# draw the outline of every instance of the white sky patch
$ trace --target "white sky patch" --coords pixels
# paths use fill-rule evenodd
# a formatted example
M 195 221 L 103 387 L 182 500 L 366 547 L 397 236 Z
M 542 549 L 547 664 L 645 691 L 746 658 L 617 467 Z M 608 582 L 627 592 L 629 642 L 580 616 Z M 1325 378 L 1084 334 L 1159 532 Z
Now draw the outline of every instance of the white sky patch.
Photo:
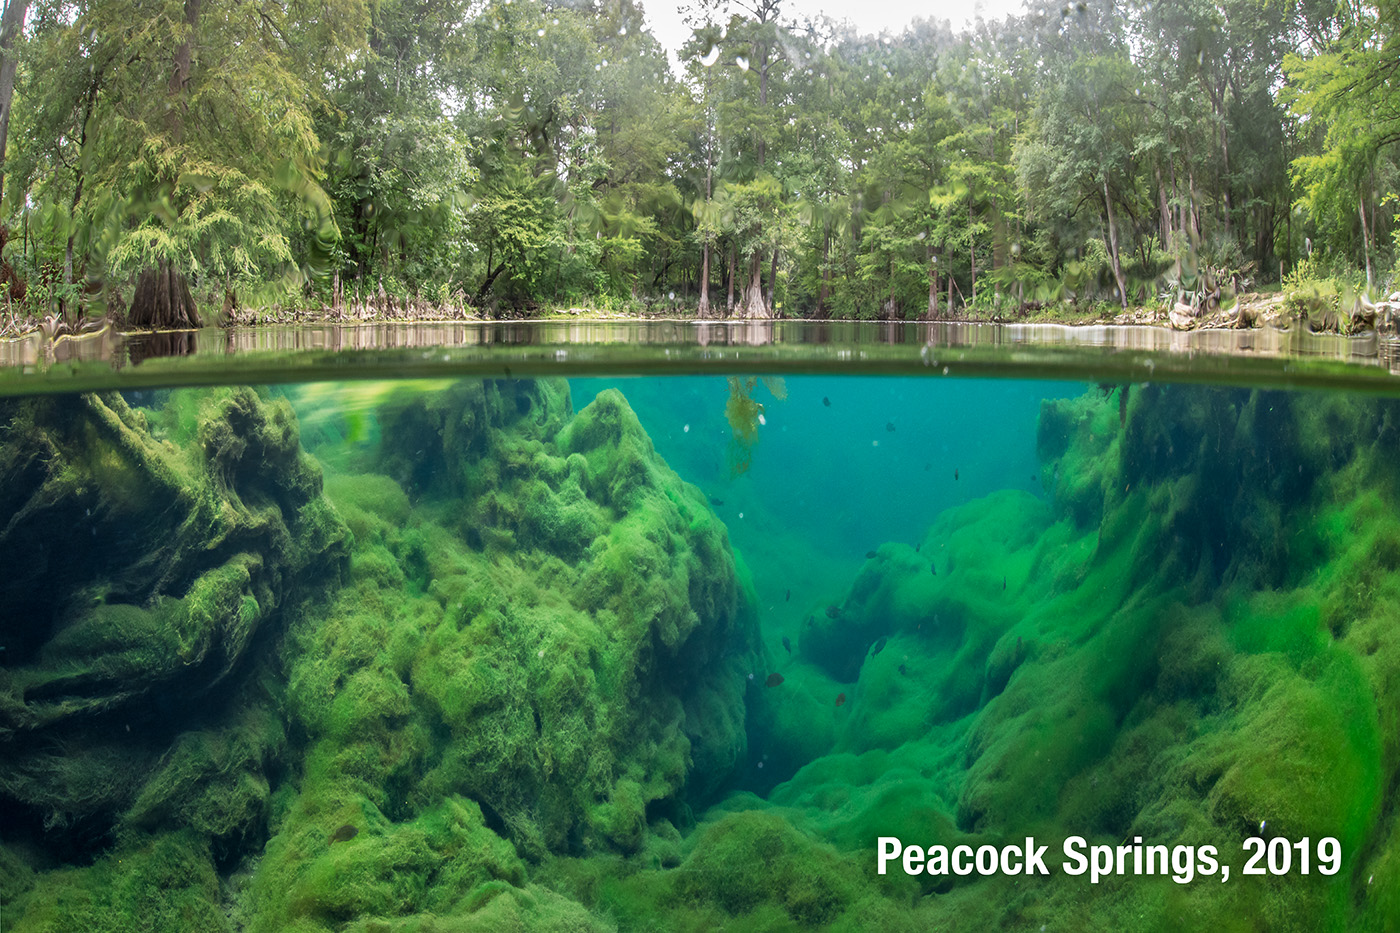
M 1022 13 L 1025 0 L 880 0 L 788 0 L 783 5 L 783 19 L 790 21 L 823 12 L 835 20 L 851 22 L 861 34 L 878 35 L 883 32 L 898 34 L 916 17 L 950 21 L 955 29 L 969 25 L 979 18 L 1000 21 L 1008 15 Z M 690 36 L 691 30 L 685 24 L 677 2 L 666 3 L 661 0 L 643 0 L 646 19 L 654 36 L 666 49 L 674 65 L 677 51 Z

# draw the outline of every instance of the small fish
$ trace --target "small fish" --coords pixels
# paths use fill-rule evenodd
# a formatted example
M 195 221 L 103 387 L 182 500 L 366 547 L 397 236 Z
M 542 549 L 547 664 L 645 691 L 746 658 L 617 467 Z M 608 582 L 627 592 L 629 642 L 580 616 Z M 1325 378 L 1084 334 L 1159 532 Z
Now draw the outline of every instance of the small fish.
M 791 654 L 792 650 L 790 641 L 788 637 L 784 636 L 781 641 L 782 644 L 787 653 Z
M 708 498 L 710 502 L 713 506 L 719 507 L 724 505 L 724 500 L 712 496 Z
M 930 565 L 931 575 L 936 576 L 937 575 L 935 563 Z
M 931 470 L 931 464 L 926 463 L 924 467 L 924 471 L 927 472 Z
M 896 431 L 895 425 L 891 422 L 887 422 L 886 427 L 886 431 L 892 433 Z
M 805 625 L 809 628 L 815 628 L 815 619 L 813 616 L 809 616 L 806 620 Z
M 765 681 L 765 686 L 770 687 L 775 687 L 782 684 L 785 679 L 781 673 L 773 672 L 768 675 Z
M 906 665 L 901 663 L 898 667 L 898 672 L 902 675 L 907 675 L 908 671 L 907 670 Z
M 831 405 L 829 398 L 824 396 L 822 400 L 824 407 L 830 407 Z
M 1004 575 L 1003 584 L 1003 590 L 1006 590 L 1007 586 L 1007 579 Z
M 835 706 L 839 707 L 844 705 L 846 701 L 846 697 L 843 691 L 842 693 L 839 693 L 835 701 Z
M 790 601 L 791 593 L 790 587 L 786 592 L 785 597 L 785 602 Z
M 825 611 L 828 618 L 834 619 L 838 617 L 840 613 L 840 611 L 838 607 L 834 605 L 829 605 Z
M 875 551 L 871 550 L 866 553 L 866 559 L 874 559 L 877 555 Z
M 329 843 L 341 842 L 350 840 L 357 836 L 359 831 L 357 827 L 348 823 L 341 826 L 333 832 L 329 838 Z
M 872 657 L 881 653 L 887 644 L 887 637 L 883 636 L 873 644 L 871 652 Z
M 957 468 L 955 468 L 954 474 L 954 478 L 956 482 L 959 478 L 959 472 Z

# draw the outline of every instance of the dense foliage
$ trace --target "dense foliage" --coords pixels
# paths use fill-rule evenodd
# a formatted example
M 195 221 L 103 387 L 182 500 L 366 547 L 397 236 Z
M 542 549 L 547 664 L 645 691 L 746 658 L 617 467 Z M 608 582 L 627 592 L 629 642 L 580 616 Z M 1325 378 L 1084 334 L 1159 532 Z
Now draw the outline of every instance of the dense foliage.
M 7 0 L 0 37 L 0 146 L 7 135 L 0 214 L 8 228 L 3 286 L 35 313 L 101 306 L 149 270 L 180 269 L 215 302 L 406 300 L 502 312 L 547 304 L 698 307 L 701 314 L 934 317 L 958 307 L 1015 307 L 1069 297 L 1124 306 L 1165 298 L 1194 303 L 1216 290 L 1282 279 L 1342 277 L 1378 290 L 1393 287 L 1400 173 L 1399 1 L 1245 0 L 1054 4 L 956 33 L 947 23 L 920 19 L 899 35 L 865 36 L 848 24 L 793 19 L 781 0 L 704 0 L 690 10 L 694 31 L 673 65 L 633 0 Z

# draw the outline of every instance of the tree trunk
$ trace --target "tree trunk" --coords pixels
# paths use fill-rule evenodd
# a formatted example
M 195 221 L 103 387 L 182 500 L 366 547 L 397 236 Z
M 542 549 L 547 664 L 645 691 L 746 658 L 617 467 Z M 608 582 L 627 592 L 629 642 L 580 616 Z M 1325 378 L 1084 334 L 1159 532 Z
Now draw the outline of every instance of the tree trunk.
M 937 320 L 939 312 L 938 301 L 938 277 L 935 253 L 931 244 L 927 248 L 927 261 L 929 282 L 928 303 L 928 320 Z
M 772 316 L 766 304 L 762 284 L 762 255 L 756 252 L 750 258 L 749 278 L 740 302 L 739 312 L 742 317 L 750 319 L 766 319 Z
M 1121 305 L 1123 309 L 1127 309 L 1127 301 L 1124 277 L 1122 272 L 1117 231 L 1112 209 L 1108 186 L 1106 178 L 1103 183 L 1103 188 L 1109 232 L 1110 246 L 1110 257 L 1115 280 L 1120 296 Z
M 198 24 L 202 0 L 185 0 L 185 32 L 183 40 L 176 50 L 173 69 L 168 89 L 170 96 L 179 99 L 173 102 L 170 112 L 172 139 L 179 144 L 182 134 L 186 97 L 186 90 L 190 79 L 193 55 L 194 34 Z
M 3 13 L 0 17 L 0 199 L 3 199 L 4 181 L 4 162 L 18 58 L 13 51 L 14 41 L 22 33 L 30 0 L 7 0 Z
M 702 268 L 700 280 L 700 291 L 698 305 L 698 315 L 702 318 L 707 318 L 711 315 L 709 295 L 710 259 L 710 248 L 707 242 L 703 248 Z
M 1365 267 L 1367 287 L 1368 291 L 1373 288 L 1373 277 L 1371 257 L 1369 246 L 1369 233 L 1364 202 L 1364 195 L 1358 194 L 1358 212 L 1361 224 L 1363 252 Z
M 167 260 L 161 259 L 155 268 L 147 268 L 139 274 L 128 317 L 131 326 L 161 329 L 199 328 L 201 324 L 187 278 L 181 271 L 172 268 Z M 197 27 L 202 0 L 185 0 L 185 35 L 175 53 L 168 93 L 172 99 L 169 115 L 171 137 L 178 144 L 182 135 L 184 114 L 193 59 L 194 34 Z
M 83 193 L 85 174 L 80 170 L 77 174 L 74 193 L 70 206 L 69 233 L 66 241 L 64 271 L 64 281 L 66 285 L 72 287 L 74 280 L 74 266 L 73 261 L 76 227 L 72 220 L 81 201 Z
M 770 271 L 767 295 L 767 307 L 776 315 L 776 283 L 778 256 L 778 250 L 774 249 L 771 260 Z
M 1156 169 L 1156 178 L 1158 189 L 1160 223 L 1159 226 L 1163 251 L 1171 249 L 1171 219 L 1168 199 L 1165 184 L 1163 180 L 1160 165 Z
M 729 269 L 727 291 L 727 295 L 726 316 L 732 316 L 735 306 L 735 281 L 737 273 L 737 265 L 736 248 L 732 244 L 729 256 Z
M 201 324 L 187 280 L 183 273 L 171 268 L 168 262 L 161 261 L 156 268 L 143 271 L 138 277 L 128 317 L 130 325 L 141 328 L 162 329 L 199 328 Z
M 971 286 L 970 291 L 971 299 L 970 303 L 975 304 L 976 294 L 976 265 L 975 238 L 969 231 L 969 247 L 971 271 Z M 969 201 L 969 227 L 971 227 L 973 219 L 973 214 L 971 204 Z

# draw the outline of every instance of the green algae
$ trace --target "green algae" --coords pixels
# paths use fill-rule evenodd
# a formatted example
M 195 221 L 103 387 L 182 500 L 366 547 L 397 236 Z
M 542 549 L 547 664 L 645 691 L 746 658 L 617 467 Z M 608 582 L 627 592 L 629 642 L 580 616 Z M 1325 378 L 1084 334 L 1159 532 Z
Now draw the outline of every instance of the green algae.
M 153 837 L 139 845 L 117 849 L 88 867 L 62 869 L 48 873 L 14 904 L 13 933 L 67 933 L 78 930 L 100 933 L 179 933 L 226 933 L 230 929 L 219 903 L 219 887 L 207 843 L 195 832 L 176 832 Z
M 22 845 L 0 848 L 4 901 L 24 929 L 134 929 L 141 896 L 163 917 L 184 911 L 191 929 L 352 930 L 1391 929 L 1400 903 L 1400 832 L 1388 794 L 1400 772 L 1400 649 L 1393 609 L 1400 594 L 1400 467 L 1392 457 L 1395 405 L 1384 401 L 1148 386 L 1044 404 L 1038 440 L 1048 501 L 1013 490 L 970 501 L 935 517 L 917 547 L 890 541 L 801 613 L 792 656 L 763 649 L 752 580 L 703 495 L 667 468 L 618 391 L 575 414 L 563 383 L 495 380 L 433 387 L 377 385 L 341 420 L 324 414 L 303 438 L 328 465 L 324 499 L 285 403 L 232 392 L 202 403 L 176 392 L 162 413 L 107 406 L 160 468 L 236 517 L 210 520 L 218 560 L 138 603 L 103 600 L 77 610 L 17 668 L 5 667 L 4 723 L 16 730 L 131 706 L 172 683 L 201 683 L 219 710 L 149 748 L 82 733 L 10 770 L 2 791 L 61 827 L 109 824 L 111 847 L 88 867 L 61 867 Z M 1057 857 L 1064 837 L 1219 847 L 1232 880 L 1035 878 L 874 875 L 875 838 L 891 834 L 923 846 L 1019 843 L 1031 833 Z M 1341 876 L 1243 877 L 1244 837 L 1340 839 Z M 136 455 L 112 453 L 110 501 L 147 509 L 154 496 Z M 290 598 L 287 581 L 349 555 L 344 577 L 317 598 Z M 78 579 L 86 600 L 161 566 L 138 556 L 121 579 Z M 273 465 L 287 481 L 261 486 L 253 463 Z M 134 684 L 91 697 L 73 684 Z M 89 493 L 55 486 L 54 502 Z
M 246 793 L 264 798 L 263 753 L 233 754 L 251 767 L 232 764 L 222 729 L 241 730 L 220 702 L 207 706 L 207 716 L 180 707 L 192 700 L 235 693 L 259 660 L 251 645 L 278 619 L 282 606 L 303 599 L 308 589 L 332 583 L 346 552 L 345 529 L 320 495 L 321 471 L 300 449 L 291 408 L 242 388 L 205 393 L 171 392 L 164 415 L 154 420 L 116 395 L 11 401 L 4 406 L 6 437 L 0 467 L 11 519 L 0 532 L 0 555 L 12 571 L 0 585 L 5 604 L 15 610 L 1 624 L 7 648 L 0 729 L 8 748 L 0 769 L 0 790 L 35 813 L 48 833 L 65 830 L 79 838 L 110 831 L 134 804 L 138 824 L 150 821 L 142 793 L 180 798 L 214 792 L 210 776 L 242 771 Z M 248 824 L 260 807 L 246 799 L 221 819 Z M 210 729 L 204 747 L 179 736 L 182 729 Z M 52 553 L 54 528 L 70 528 L 62 554 Z M 226 824 L 215 835 L 240 833 Z M 183 446 L 164 435 L 173 429 Z
M 250 929 L 325 929 L 360 916 L 391 929 L 416 929 L 414 917 L 443 917 L 444 928 L 479 929 L 495 923 L 549 929 L 587 914 L 552 895 L 529 892 L 521 859 L 612 852 L 668 860 L 677 821 L 714 793 L 745 758 L 744 693 L 757 639 L 755 618 L 723 532 L 699 492 L 667 470 L 619 393 L 606 393 L 565 424 L 569 396 L 554 385 L 522 382 L 448 390 L 435 398 L 388 399 L 378 431 L 384 449 L 362 461 L 377 472 L 329 477 L 326 490 L 357 539 L 348 583 L 327 606 L 292 623 L 286 645 L 288 712 L 306 744 L 296 797 L 279 822 L 243 897 Z M 472 814 L 472 836 L 451 848 L 423 833 L 443 799 Z M 397 452 L 420 442 L 438 464 L 430 474 L 404 463 Z M 354 838 L 331 847 L 326 840 L 344 823 L 363 828 Z M 478 869 L 452 873 L 474 845 Z
M 1059 881 L 955 881 L 933 913 L 940 928 L 1038 927 L 1040 923 L 1156 929 L 1376 927 L 1391 896 L 1371 888 L 1394 863 L 1378 836 L 1386 774 L 1393 774 L 1394 666 L 1372 660 L 1395 640 L 1376 610 L 1393 585 L 1396 481 L 1385 437 L 1391 404 L 1287 395 L 1170 390 L 1136 392 L 1121 424 L 1115 404 L 1094 395 L 1044 406 L 1039 439 L 1054 508 L 992 496 L 944 514 L 916 551 L 888 544 L 866 563 L 832 613 L 815 613 L 801 643 L 801 655 L 854 687 L 851 712 L 829 753 L 799 770 L 770 796 L 815 837 L 872 850 L 876 834 L 949 844 L 968 833 L 996 842 L 1030 831 L 1053 846 L 1071 832 L 1112 843 L 1137 834 L 1169 844 L 1217 844 L 1239 879 L 1245 835 L 1341 839 L 1343 880 L 1293 877 L 1187 886 L 1121 878 L 1092 891 Z M 1275 430 L 1262 443 L 1253 435 L 1262 421 Z M 888 639 L 879 655 L 863 650 L 880 636 Z M 1329 443 L 1317 444 L 1319 424 L 1329 425 Z

